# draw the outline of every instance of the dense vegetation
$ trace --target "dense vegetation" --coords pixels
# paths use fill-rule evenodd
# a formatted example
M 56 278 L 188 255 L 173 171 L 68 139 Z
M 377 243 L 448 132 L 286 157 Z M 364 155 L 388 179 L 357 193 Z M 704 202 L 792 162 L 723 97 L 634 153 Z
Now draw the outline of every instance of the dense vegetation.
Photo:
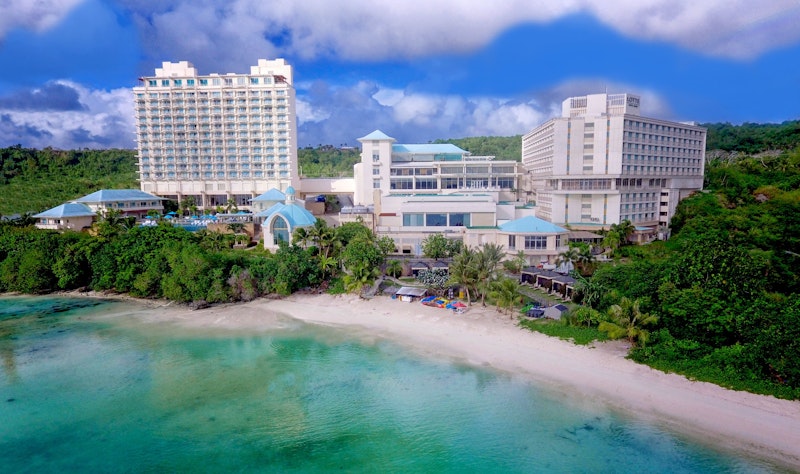
M 800 154 L 799 150 L 774 157 L 744 158 L 735 162 L 713 161 L 707 167 L 707 190 L 682 201 L 673 222 L 673 236 L 669 241 L 638 247 L 622 247 L 620 252 L 628 257 L 619 262 L 600 266 L 591 278 L 582 284 L 580 295 L 587 307 L 581 309 L 578 323 L 598 328 L 612 336 L 626 336 L 635 344 L 631 358 L 657 368 L 732 387 L 789 398 L 800 398 L 800 291 Z M 608 320 L 624 332 L 618 332 L 607 324 Z
M 298 162 L 301 176 L 305 178 L 326 177 L 353 177 L 353 166 L 361 160 L 359 148 L 338 148 L 328 145 L 321 145 L 315 148 L 309 147 L 298 149 Z
M 138 178 L 134 151 L 114 149 L 106 150 L 76 150 L 64 151 L 48 148 L 41 150 L 31 149 L 14 146 L 0 149 L 0 214 L 6 215 L 25 212 L 37 213 L 100 189 L 117 188 L 138 188 Z
M 728 152 L 738 152 L 743 154 L 750 155 L 776 150 L 783 151 L 791 150 L 800 146 L 800 121 L 788 121 L 781 124 L 769 124 L 747 123 L 738 126 L 727 123 L 712 123 L 702 124 L 708 131 L 706 146 L 707 150 L 722 150 Z
M 448 143 L 453 144 L 469 152 L 474 156 L 495 156 L 497 160 L 521 161 L 521 135 L 506 137 L 473 137 L 456 139 L 436 140 L 432 143 Z
M 125 220 L 104 218 L 94 225 L 91 233 L 45 231 L 37 229 L 24 219 L 0 222 L 0 292 L 42 293 L 60 290 L 86 289 L 127 293 L 137 297 L 162 298 L 199 304 L 250 300 L 259 296 L 273 294 L 286 295 L 304 288 L 317 286 L 331 279 L 342 278 L 348 290 L 360 292 L 373 281 L 388 252 L 394 247 L 393 242 L 378 238 L 361 223 L 348 223 L 333 229 L 319 219 L 316 225 L 295 235 L 296 244 L 284 244 L 273 254 L 255 247 L 248 250 L 231 250 L 234 235 L 203 231 L 193 233 L 163 221 L 158 226 L 132 227 Z

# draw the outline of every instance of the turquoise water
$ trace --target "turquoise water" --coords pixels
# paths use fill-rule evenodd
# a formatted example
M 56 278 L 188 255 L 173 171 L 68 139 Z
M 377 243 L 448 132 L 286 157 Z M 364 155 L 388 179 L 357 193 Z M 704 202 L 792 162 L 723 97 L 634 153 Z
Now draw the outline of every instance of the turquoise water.
M 486 369 L 420 358 L 387 341 L 359 342 L 341 331 L 297 323 L 270 332 L 209 334 L 165 325 L 138 323 L 124 314 L 143 310 L 126 303 L 54 297 L 0 297 L 0 472 L 615 472 L 772 472 L 776 468 L 759 460 L 742 458 L 695 443 L 647 423 L 625 417 L 574 397 L 566 400 L 556 392 Z

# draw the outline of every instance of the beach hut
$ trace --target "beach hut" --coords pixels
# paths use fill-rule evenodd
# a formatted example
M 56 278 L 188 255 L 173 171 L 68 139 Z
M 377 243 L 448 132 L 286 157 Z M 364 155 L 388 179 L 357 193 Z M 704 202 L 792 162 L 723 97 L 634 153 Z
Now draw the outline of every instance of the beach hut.
M 565 305 L 559 304 L 555 304 L 557 305 L 546 307 L 544 310 L 544 317 L 556 320 L 560 320 L 564 313 L 566 313 L 569 309 Z
M 416 277 L 420 271 L 425 270 L 429 270 L 430 266 L 425 262 L 421 261 L 415 261 L 410 263 L 411 272 L 414 277 Z
M 424 297 L 427 291 L 425 288 L 409 287 L 403 287 L 399 288 L 395 293 L 395 298 L 398 298 L 402 301 L 407 302 L 411 302 L 418 298 Z

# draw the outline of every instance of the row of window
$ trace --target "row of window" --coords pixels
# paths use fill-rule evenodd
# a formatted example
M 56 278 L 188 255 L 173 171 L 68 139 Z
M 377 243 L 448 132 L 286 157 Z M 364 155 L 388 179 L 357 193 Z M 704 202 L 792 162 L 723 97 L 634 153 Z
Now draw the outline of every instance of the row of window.
M 257 97 L 261 96 L 268 97 L 273 94 L 278 97 L 286 97 L 286 90 L 280 89 L 258 89 L 236 90 L 196 91 L 149 92 L 145 93 L 139 88 L 135 88 L 136 94 L 136 98 L 139 100 L 147 98 L 152 99 L 159 99 L 163 101 L 171 99 L 181 99 L 194 100 L 198 97 L 202 99 L 209 97 L 247 97 L 245 96 Z
M 254 172 L 243 171 L 239 172 L 235 171 L 230 171 L 226 172 L 222 171 L 213 172 L 208 171 L 204 172 L 168 172 L 142 173 L 142 179 L 147 180 L 153 179 L 156 180 L 193 179 L 236 179 L 259 178 L 273 178 L 277 176 L 284 178 L 290 177 L 287 171 L 282 171 L 277 173 L 273 171 L 252 171 Z
M 230 170 L 250 170 L 250 164 L 246 163 L 236 164 L 238 163 L 215 163 L 217 164 L 206 163 L 202 165 L 196 163 L 190 164 L 177 164 L 169 163 L 167 164 L 155 164 L 151 167 L 156 171 L 171 170 L 201 170 L 214 170 L 212 169 L 223 170 L 227 169 Z M 258 163 L 251 166 L 257 170 L 263 167 L 269 170 L 275 169 L 275 165 L 271 163 L 264 165 Z M 151 170 L 150 164 L 141 164 L 141 170 L 147 172 Z M 280 163 L 277 167 L 281 170 L 288 170 L 288 164 L 284 163 Z
M 273 84 L 273 78 L 268 76 L 266 77 L 224 77 L 202 78 L 196 79 L 192 78 L 170 79 L 148 79 L 147 84 L 151 87 L 193 87 L 197 85 L 204 87 L 207 86 L 221 86 L 246 85 Z
M 523 248 L 526 250 L 543 250 L 547 249 L 547 236 L 527 235 L 508 235 L 508 250 L 517 250 L 517 241 L 522 241 Z M 560 235 L 556 236 L 556 247 L 560 247 L 563 245 L 565 237 Z
M 470 213 L 405 213 L 403 216 L 403 226 L 424 227 L 435 227 L 458 226 L 465 227 L 470 225 Z
M 515 178 L 441 178 L 437 180 L 437 178 L 396 178 L 390 180 L 390 190 L 410 190 L 414 189 L 419 190 L 454 189 L 482 189 L 491 187 L 495 187 L 503 189 L 514 189 Z
M 162 161 L 169 163 L 176 162 L 186 163 L 189 162 L 200 162 L 209 163 L 213 161 L 218 162 L 252 162 L 257 163 L 262 161 L 273 162 L 275 161 L 288 162 L 288 155 L 277 155 L 277 160 L 275 155 L 268 155 L 264 156 L 260 155 L 217 155 L 213 156 L 207 155 L 199 156 L 195 155 L 189 156 L 181 156 L 177 158 L 173 156 L 162 157 L 157 155 L 152 157 L 153 162 L 158 163 Z M 140 163 L 149 163 L 151 158 L 147 156 L 140 156 Z
M 680 135 L 693 136 L 699 137 L 704 133 L 700 131 L 688 129 L 681 127 L 677 127 L 633 120 L 626 119 L 623 126 L 627 129 L 644 130 L 648 130 L 666 133 L 675 133 Z

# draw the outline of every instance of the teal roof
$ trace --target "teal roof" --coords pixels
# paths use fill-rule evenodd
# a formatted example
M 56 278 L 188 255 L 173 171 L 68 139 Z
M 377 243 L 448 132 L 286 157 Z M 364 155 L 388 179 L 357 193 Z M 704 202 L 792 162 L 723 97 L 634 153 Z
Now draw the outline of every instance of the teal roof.
M 376 130 L 364 137 L 357 139 L 360 141 L 367 141 L 384 140 L 388 140 L 395 141 L 395 139 L 387 135 L 380 130 Z
M 262 201 L 277 201 L 281 202 L 285 201 L 286 195 L 274 187 L 268 191 L 252 199 L 251 202 Z
M 468 154 L 468 152 L 452 144 L 393 144 L 392 149 L 393 153 L 427 154 L 454 154 L 463 155 Z
M 313 225 L 316 221 L 316 217 L 300 205 L 293 203 L 286 204 L 282 203 L 277 203 L 269 208 L 253 215 L 256 217 L 261 217 L 268 219 L 273 215 L 277 213 L 286 219 L 291 229 L 299 227 L 304 227 Z
M 96 213 L 83 204 L 75 203 L 66 203 L 32 216 L 35 218 L 57 218 L 76 217 L 95 216 Z
M 542 219 L 532 216 L 527 216 L 522 218 L 507 222 L 499 226 L 500 231 L 512 233 L 525 233 L 529 234 L 534 233 L 565 233 L 568 231 L 563 228 Z
M 165 200 L 165 198 L 159 197 L 143 191 L 134 189 L 114 189 L 110 190 L 100 190 L 80 198 L 74 201 L 80 203 L 97 203 L 104 202 L 127 201 L 150 200 Z

